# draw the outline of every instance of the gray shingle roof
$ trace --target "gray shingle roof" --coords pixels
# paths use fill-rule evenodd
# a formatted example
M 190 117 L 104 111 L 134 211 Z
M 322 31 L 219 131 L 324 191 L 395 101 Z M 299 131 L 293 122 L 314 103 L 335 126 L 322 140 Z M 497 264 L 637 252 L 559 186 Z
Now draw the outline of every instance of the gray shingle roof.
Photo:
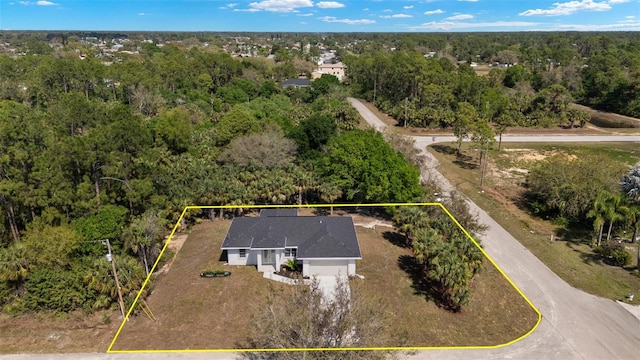
M 287 79 L 280 84 L 284 87 L 288 86 L 303 87 L 307 87 L 311 85 L 311 80 L 307 79 Z
M 362 258 L 352 217 L 310 216 L 306 217 L 290 216 L 278 216 L 276 217 L 240 217 L 234 219 L 222 245 L 222 249 L 242 248 L 261 249 L 275 249 L 289 247 L 297 247 L 297 258 L 301 259 L 322 258 Z

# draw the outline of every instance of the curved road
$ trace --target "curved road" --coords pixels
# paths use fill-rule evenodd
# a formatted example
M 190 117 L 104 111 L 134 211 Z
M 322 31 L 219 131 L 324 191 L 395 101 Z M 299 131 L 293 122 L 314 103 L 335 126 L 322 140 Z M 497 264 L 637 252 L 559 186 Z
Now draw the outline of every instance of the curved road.
M 528 337 L 507 347 L 487 350 L 439 350 L 421 352 L 412 357 L 423 359 L 458 359 L 462 358 L 489 359 L 640 359 L 640 320 L 622 305 L 614 301 L 597 297 L 571 287 L 550 270 L 476 204 L 468 200 L 470 207 L 489 228 L 481 238 L 485 250 L 520 289 L 542 313 L 543 318 L 538 328 Z M 503 136 L 503 142 L 614 142 L 627 141 L 640 143 L 640 135 L 625 136 Z M 426 149 L 427 145 L 434 142 L 455 141 L 455 136 L 441 136 L 434 139 L 430 137 L 414 137 L 417 146 L 429 159 L 423 176 L 435 177 L 445 191 L 454 187 L 435 169 L 437 161 Z M 352 104 L 368 122 L 378 130 L 382 130 L 386 125 L 357 100 L 349 98 Z

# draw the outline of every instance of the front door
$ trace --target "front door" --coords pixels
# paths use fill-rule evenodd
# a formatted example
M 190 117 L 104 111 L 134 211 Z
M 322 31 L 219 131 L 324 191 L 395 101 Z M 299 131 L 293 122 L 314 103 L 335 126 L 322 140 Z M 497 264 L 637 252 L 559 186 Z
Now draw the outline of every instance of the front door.
M 272 265 L 275 264 L 275 250 L 263 250 L 262 257 L 262 264 L 268 265 Z

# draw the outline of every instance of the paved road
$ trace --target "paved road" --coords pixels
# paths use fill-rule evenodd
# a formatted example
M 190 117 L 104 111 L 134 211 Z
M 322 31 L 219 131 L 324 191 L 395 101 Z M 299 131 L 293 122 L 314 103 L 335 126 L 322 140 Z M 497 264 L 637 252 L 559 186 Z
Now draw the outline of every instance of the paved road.
M 472 211 L 478 213 L 480 221 L 488 225 L 489 229 L 481 239 L 486 251 L 521 290 L 543 314 L 543 320 L 535 332 L 528 337 L 510 346 L 488 350 L 441 350 L 421 352 L 412 357 L 423 359 L 457 359 L 461 358 L 490 359 L 640 359 L 640 320 L 624 307 L 616 302 L 591 295 L 571 287 L 550 270 L 498 224 L 484 211 L 472 202 L 468 201 Z M 503 136 L 503 141 L 521 142 L 582 141 L 629 141 L 640 142 L 640 136 Z M 434 177 L 446 191 L 454 187 L 436 170 L 437 161 L 425 148 L 434 140 L 430 137 L 414 137 L 417 146 L 429 159 L 424 176 Z M 380 131 L 385 124 L 356 99 L 349 100 L 370 124 Z M 435 141 L 455 141 L 455 137 L 437 137 Z

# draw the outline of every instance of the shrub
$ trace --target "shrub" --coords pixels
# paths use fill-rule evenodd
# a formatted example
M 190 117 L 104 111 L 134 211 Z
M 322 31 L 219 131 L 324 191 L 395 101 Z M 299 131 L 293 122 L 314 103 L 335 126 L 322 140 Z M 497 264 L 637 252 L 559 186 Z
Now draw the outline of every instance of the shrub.
M 608 240 L 594 250 L 599 254 L 607 261 L 611 262 L 612 265 L 619 266 L 624 266 L 628 265 L 631 261 L 631 254 L 625 250 L 623 244 L 615 240 Z
M 611 253 L 611 258 L 614 264 L 618 266 L 625 266 L 631 263 L 631 254 L 622 248 L 621 250 L 616 250 Z
M 292 259 L 288 259 L 284 264 L 290 271 L 295 271 L 297 267 L 297 263 L 295 259 L 291 258 Z

